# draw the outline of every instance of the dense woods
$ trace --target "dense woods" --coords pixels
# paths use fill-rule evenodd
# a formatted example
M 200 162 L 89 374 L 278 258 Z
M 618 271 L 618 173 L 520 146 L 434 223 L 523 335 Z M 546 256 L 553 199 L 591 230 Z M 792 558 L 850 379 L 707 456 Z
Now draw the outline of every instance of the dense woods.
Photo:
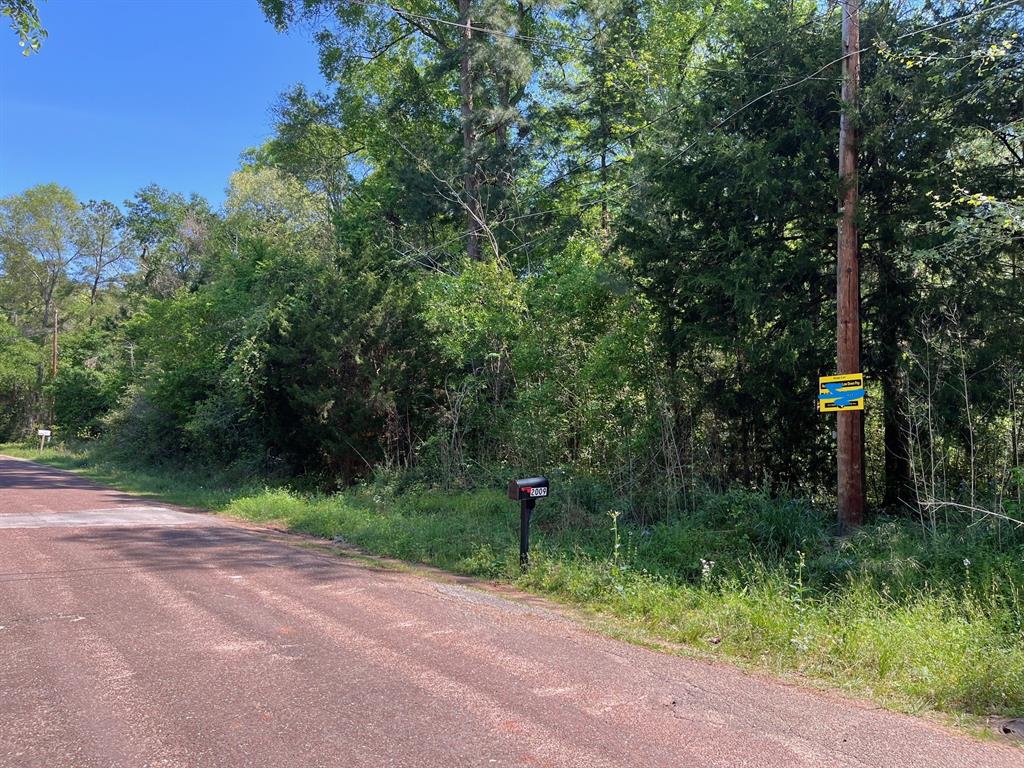
M 834 481 L 833 419 L 815 412 L 816 378 L 834 369 L 839 13 L 834 4 L 604 0 L 552 4 L 464 0 L 402 3 L 261 0 L 268 19 L 280 28 L 313 29 L 330 90 L 315 94 L 298 87 L 280 97 L 275 138 L 245 152 L 222 207 L 152 185 L 125 202 L 80 201 L 58 184 L 43 184 L 0 201 L 0 440 L 18 440 L 51 423 L 62 440 L 102 438 L 135 460 L 188 462 L 333 485 L 392 470 L 454 487 L 523 470 L 561 471 L 567 482 L 592 483 L 639 520 L 684 510 L 695 489 L 759 488 L 827 498 Z M 869 500 L 873 506 L 927 521 L 953 509 L 1020 516 L 1024 357 L 1024 140 L 1024 59 L 1020 5 L 1003 2 L 868 3 L 863 12 L 860 181 Z

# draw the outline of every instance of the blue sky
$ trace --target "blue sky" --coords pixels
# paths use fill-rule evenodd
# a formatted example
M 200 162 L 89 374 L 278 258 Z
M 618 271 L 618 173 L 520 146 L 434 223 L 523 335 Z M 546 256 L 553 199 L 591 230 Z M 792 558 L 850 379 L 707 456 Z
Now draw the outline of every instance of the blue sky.
M 281 92 L 299 81 L 313 90 L 323 89 L 315 45 L 306 32 L 277 33 L 264 19 L 256 0 L 50 0 L 39 3 L 41 19 L 49 34 L 40 53 L 24 58 L 5 20 L 0 25 L 0 196 L 17 193 L 32 185 L 52 181 L 70 187 L 81 200 L 106 199 L 120 203 L 144 184 L 155 182 L 173 191 L 201 193 L 217 205 L 223 201 L 224 189 L 242 151 L 263 141 L 272 133 L 272 108 Z

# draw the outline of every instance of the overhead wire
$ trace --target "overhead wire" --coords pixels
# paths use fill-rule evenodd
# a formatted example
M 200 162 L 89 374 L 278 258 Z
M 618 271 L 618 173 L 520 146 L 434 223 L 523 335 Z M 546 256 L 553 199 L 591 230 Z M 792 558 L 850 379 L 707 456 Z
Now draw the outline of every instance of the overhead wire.
M 827 69 L 843 61 L 855 53 L 860 53 L 870 50 L 872 46 L 864 46 L 854 51 L 849 52 L 826 63 L 811 73 L 789 83 L 768 90 L 751 99 L 716 122 L 703 132 L 701 136 L 688 143 L 656 168 L 654 172 L 659 172 L 691 150 L 704 135 L 712 133 L 743 112 L 764 99 L 803 84 Z M 896 42 L 943 27 L 958 23 L 972 17 L 1020 4 L 1020 0 L 1004 0 L 1004 2 L 978 9 L 969 13 L 902 34 L 892 40 Z M 580 205 L 584 209 L 610 201 L 640 186 L 647 179 L 640 179 L 625 188 Z
M 619 137 L 609 145 L 609 149 L 622 144 L 652 126 L 682 109 L 686 104 L 682 102 L 664 110 L 624 135 Z M 760 51 L 754 54 L 752 58 L 760 56 L 794 32 L 804 29 L 818 21 L 827 19 L 836 8 L 836 3 L 830 2 L 823 14 L 816 14 L 795 28 L 785 30 L 783 34 L 774 38 Z M 551 188 L 556 184 L 579 173 L 593 172 L 601 169 L 596 169 L 587 164 L 580 163 L 545 183 L 545 190 Z M 708 67 L 687 63 L 683 70 L 690 70 L 721 73 L 726 73 L 731 71 L 716 67 Z M 613 159 L 606 168 L 624 160 L 620 157 Z M 765 73 L 774 76 L 782 76 L 781 73 Z M 599 159 L 595 156 L 590 158 L 591 161 Z
M 737 110 L 729 114 L 721 121 L 712 126 L 711 131 L 715 130 L 726 122 L 765 98 L 797 86 L 814 79 L 825 70 L 844 60 L 854 53 L 850 52 L 827 63 L 810 74 L 802 77 L 795 81 L 770 89 L 750 100 Z M 914 30 L 894 38 L 894 43 L 909 37 L 964 20 L 966 18 L 1017 4 L 1020 0 L 1008 0 L 995 6 L 980 9 L 918 30 Z M 662 112 L 622 139 L 628 139 L 681 109 L 685 104 L 681 103 Z M 872 46 L 863 46 L 855 52 L 861 53 L 870 50 Z M 819 18 L 826 18 L 836 6 L 830 5 L 825 15 Z M 805 28 L 810 22 L 800 26 Z
M 701 138 L 716 131 L 732 119 L 763 100 L 811 81 L 823 72 L 854 54 L 869 51 L 874 45 L 867 45 L 831 60 L 810 73 L 785 84 L 771 88 L 750 99 L 708 127 L 696 137 L 657 166 L 656 174 L 691 150 Z M 1006 0 L 896 36 L 891 44 L 944 27 L 959 23 L 970 18 L 1020 4 L 1020 0 Z M 465 24 L 409 11 L 390 4 L 360 0 L 351 0 L 361 5 L 385 9 L 401 16 L 464 29 Z M 485 27 L 472 27 L 474 31 L 544 44 L 578 52 L 592 52 L 592 49 L 570 46 L 552 40 Z M 648 179 L 639 179 L 633 183 L 611 193 L 577 204 L 580 211 L 613 201 L 643 184 Z M 576 173 L 599 170 L 588 166 L 581 165 L 549 181 L 538 192 L 548 192 L 556 184 Z M 628 139 L 682 108 L 682 103 L 662 112 L 624 138 Z M 553 211 L 535 211 L 502 220 L 498 225 L 504 227 L 511 223 L 529 218 L 547 215 Z M 827 18 L 835 10 L 836 4 L 830 4 L 823 14 L 816 14 L 797 28 L 804 28 L 818 20 Z M 420 256 L 426 256 L 462 239 L 464 234 L 419 253 Z M 437 181 L 441 180 L 426 161 L 412 153 L 403 143 L 402 148 L 426 168 Z M 517 251 L 544 238 L 535 238 L 518 245 L 507 253 Z M 709 71 L 722 71 L 716 68 L 703 68 Z M 453 189 L 451 182 L 446 182 L 446 186 Z M 696 65 L 687 69 L 702 69 Z M 623 158 L 616 158 L 613 162 L 621 162 Z
M 564 50 L 580 54 L 591 54 L 595 52 L 595 48 L 582 45 L 578 46 L 567 44 L 554 39 L 514 32 L 510 32 L 490 27 L 471 26 L 471 31 L 494 36 L 506 37 L 513 40 L 530 42 L 558 50 Z M 464 30 L 466 25 L 460 22 L 410 11 L 390 3 L 376 2 L 372 0 L 350 0 L 350 2 L 366 7 L 388 10 L 401 17 L 435 23 Z M 787 34 L 797 31 L 819 20 L 827 18 L 836 7 L 835 2 L 831 2 L 824 13 L 816 14 L 801 25 L 794 29 L 786 30 Z M 690 70 L 714 72 L 726 72 L 726 70 L 697 64 L 687 64 L 685 69 Z M 569 35 L 573 39 L 592 44 L 594 38 Z M 776 73 L 763 73 L 763 77 L 776 77 Z M 765 51 L 760 51 L 758 56 Z

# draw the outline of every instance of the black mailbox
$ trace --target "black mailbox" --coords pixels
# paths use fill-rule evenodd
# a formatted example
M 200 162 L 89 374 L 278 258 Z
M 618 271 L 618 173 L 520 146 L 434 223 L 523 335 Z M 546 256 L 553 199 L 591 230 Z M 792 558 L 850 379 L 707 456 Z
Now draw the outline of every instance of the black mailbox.
M 508 486 L 508 496 L 511 500 L 520 502 L 521 511 L 520 524 L 520 567 L 525 570 L 528 565 L 529 553 L 529 527 L 531 514 L 538 498 L 547 498 L 549 491 L 549 481 L 547 477 L 540 476 L 511 481 Z
M 549 489 L 549 480 L 545 477 L 533 477 L 529 478 L 511 481 L 508 486 L 508 495 L 511 500 L 516 501 L 522 501 L 528 499 L 534 499 L 547 497 Z

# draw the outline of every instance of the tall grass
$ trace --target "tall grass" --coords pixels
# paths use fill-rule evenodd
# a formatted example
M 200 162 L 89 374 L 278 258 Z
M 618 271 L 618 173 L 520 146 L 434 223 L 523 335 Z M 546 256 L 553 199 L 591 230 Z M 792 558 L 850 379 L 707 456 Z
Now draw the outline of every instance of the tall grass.
M 747 661 L 775 672 L 795 672 L 912 712 L 931 709 L 957 714 L 1021 716 L 1024 712 L 1024 539 L 1010 531 L 952 530 L 931 537 L 910 521 L 883 520 L 867 526 L 851 539 L 837 542 L 827 536 L 828 520 L 805 503 L 741 491 L 707 498 L 694 515 L 646 527 L 632 526 L 599 514 L 578 530 L 562 526 L 556 503 L 538 514 L 530 570 L 520 574 L 517 551 L 517 508 L 495 490 L 480 490 L 449 494 L 423 490 L 390 495 L 379 486 L 370 486 L 330 497 L 299 496 L 281 488 L 234 500 L 225 511 L 248 519 L 275 520 L 294 530 L 345 541 L 374 553 L 438 566 L 455 572 L 502 580 L 600 612 L 645 636 Z
M 434 565 L 454 572 L 505 581 L 597 612 L 628 637 L 685 645 L 700 652 L 724 656 L 773 672 L 798 674 L 909 711 L 935 710 L 953 714 L 1024 716 L 1024 532 L 985 521 L 973 525 L 952 520 L 933 534 L 905 519 L 878 519 L 847 540 L 831 538 L 829 515 L 806 501 L 744 491 L 702 496 L 686 506 L 691 511 L 647 525 L 609 514 L 610 509 L 584 509 L 557 488 L 548 503 L 537 506 L 530 570 L 521 574 L 518 563 L 518 510 L 498 489 L 480 489 L 449 493 L 385 479 L 339 494 L 300 493 L 283 487 L 249 488 L 198 473 L 130 470 L 87 454 L 48 453 L 43 459 L 122 487 L 329 539 L 342 540 L 376 554 Z

